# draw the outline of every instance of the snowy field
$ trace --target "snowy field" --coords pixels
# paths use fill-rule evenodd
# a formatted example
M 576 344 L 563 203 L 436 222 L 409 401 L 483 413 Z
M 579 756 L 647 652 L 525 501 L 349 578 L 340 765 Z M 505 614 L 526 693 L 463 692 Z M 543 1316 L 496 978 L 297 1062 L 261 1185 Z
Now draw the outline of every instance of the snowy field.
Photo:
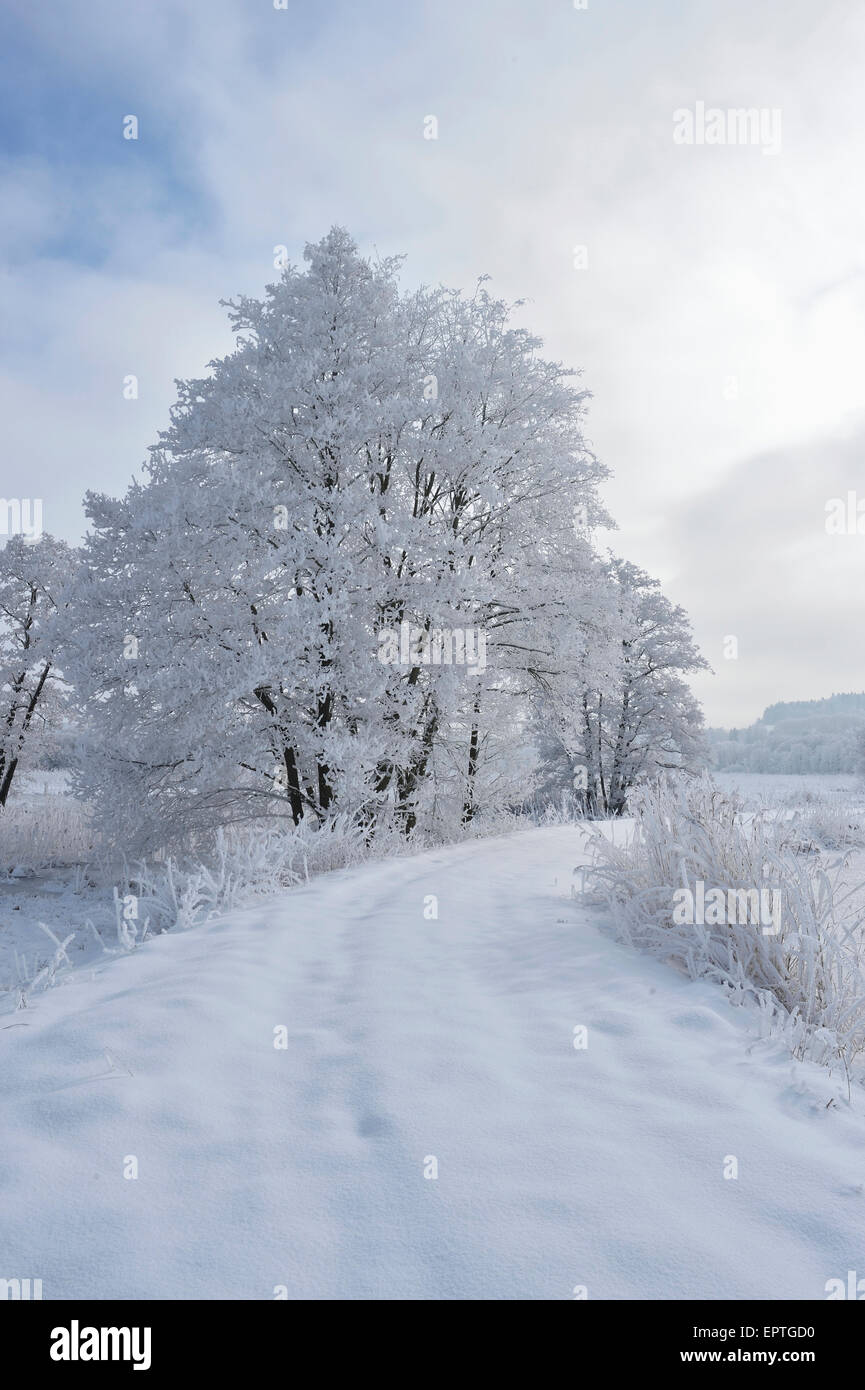
M 861 778 L 842 774 L 783 774 L 741 773 L 713 771 L 713 779 L 719 787 L 728 792 L 736 791 L 749 806 L 761 801 L 778 804 L 806 803 L 809 798 L 844 794 L 860 804 L 865 803 L 865 784 Z
M 755 1016 L 611 938 L 604 914 L 574 897 L 575 870 L 586 858 L 582 831 L 566 827 L 538 829 L 330 874 L 270 902 L 191 930 L 166 934 L 119 958 L 94 957 L 0 1018 L 0 1085 L 1 1277 L 42 1278 L 45 1298 L 217 1298 L 570 1299 L 583 1287 L 593 1299 L 821 1299 L 827 1280 L 861 1267 L 865 1242 L 865 1105 L 857 1087 L 850 1104 L 843 1077 L 793 1060 L 779 1043 L 760 1039 Z

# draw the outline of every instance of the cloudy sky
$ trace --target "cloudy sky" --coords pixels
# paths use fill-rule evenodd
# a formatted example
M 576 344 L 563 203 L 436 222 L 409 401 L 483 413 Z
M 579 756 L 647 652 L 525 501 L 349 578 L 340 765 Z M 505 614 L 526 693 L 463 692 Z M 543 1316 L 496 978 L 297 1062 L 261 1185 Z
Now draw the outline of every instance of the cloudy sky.
M 83 532 L 83 490 L 122 491 L 166 420 L 176 377 L 201 374 L 207 361 L 231 347 L 220 297 L 259 292 L 274 276 L 274 246 L 285 244 L 293 261 L 335 222 L 347 226 L 364 252 L 406 253 L 405 281 L 470 286 L 485 272 L 503 297 L 527 299 L 521 319 L 544 338 L 549 354 L 580 368 L 593 394 L 589 440 L 615 474 L 604 494 L 620 531 L 600 539 L 657 574 L 690 615 L 713 672 L 693 683 L 711 724 L 748 724 L 770 702 L 865 688 L 862 609 L 865 535 L 826 533 L 826 501 L 853 492 L 865 500 L 865 125 L 860 111 L 865 52 L 865 8 L 847 0 L 660 0 L 587 0 L 394 0 L 357 3 L 253 0 L 66 0 L 62 6 L 4 0 L 0 175 L 2 496 L 44 498 L 44 527 L 73 541 Z M 779 112 L 781 143 L 676 143 L 674 111 L 696 111 Z M 139 377 L 139 399 L 123 399 L 126 375 Z M 138 117 L 138 140 L 122 138 L 126 115 Z M 438 139 L 424 139 L 426 117 L 436 116 Z

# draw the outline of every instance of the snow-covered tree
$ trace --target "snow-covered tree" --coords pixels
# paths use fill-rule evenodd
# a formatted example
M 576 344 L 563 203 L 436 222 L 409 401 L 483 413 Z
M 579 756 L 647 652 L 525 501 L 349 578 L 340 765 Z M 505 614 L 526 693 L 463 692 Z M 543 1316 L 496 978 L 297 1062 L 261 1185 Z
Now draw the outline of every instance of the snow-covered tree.
M 0 552 L 0 808 L 5 808 L 16 773 L 33 752 L 44 753 L 61 721 L 65 705 L 65 685 L 57 665 L 57 648 L 62 634 L 61 620 L 73 566 L 73 553 L 65 543 L 45 534 L 33 542 L 20 535 L 12 536 Z
M 631 564 L 613 556 L 604 568 L 616 595 L 618 631 L 613 663 L 600 682 L 583 681 L 544 703 L 544 728 L 538 740 L 542 783 L 550 793 L 571 783 L 590 814 L 622 814 L 630 788 L 667 770 L 697 771 L 705 760 L 701 711 L 683 676 L 708 666 L 696 648 L 686 614 L 662 595 L 658 582 Z
M 606 520 L 595 491 L 605 471 L 584 444 L 580 426 L 586 397 L 560 365 L 541 358 L 539 341 L 511 323 L 511 309 L 479 286 L 471 297 L 441 289 L 400 292 L 397 261 L 366 262 L 345 232 L 337 229 L 305 252 L 306 271 L 289 266 L 263 298 L 229 303 L 238 346 L 202 379 L 179 383 L 179 398 L 141 481 L 120 500 L 89 495 L 90 532 L 76 596 L 70 662 L 93 735 L 78 781 L 116 831 L 153 844 L 193 827 L 276 813 L 321 823 L 342 811 L 371 828 L 384 821 L 411 829 L 436 817 L 469 821 L 486 805 L 513 799 L 526 772 L 513 753 L 524 713 L 538 686 L 562 680 L 600 622 L 605 586 L 589 543 L 574 525 L 575 510 L 587 526 Z

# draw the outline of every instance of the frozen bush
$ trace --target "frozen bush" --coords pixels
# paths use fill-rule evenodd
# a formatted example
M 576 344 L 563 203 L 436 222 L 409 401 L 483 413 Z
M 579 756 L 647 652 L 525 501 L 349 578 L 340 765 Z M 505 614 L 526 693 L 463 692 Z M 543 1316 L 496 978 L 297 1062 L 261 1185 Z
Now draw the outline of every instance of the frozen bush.
M 724 986 L 738 1001 L 755 1000 L 794 1044 L 795 1054 L 823 1061 L 836 1054 L 848 1068 L 865 1047 L 865 974 L 863 970 L 863 917 L 838 887 L 838 866 L 828 865 L 823 856 L 803 858 L 791 851 L 789 821 L 767 812 L 745 817 L 738 800 L 720 792 L 708 777 L 689 785 L 673 783 L 640 791 L 635 798 L 636 830 L 629 843 L 612 844 L 596 831 L 594 881 L 611 907 L 623 937 L 669 961 L 693 978 L 706 977 Z M 731 893 L 757 893 L 778 907 L 777 921 L 764 925 L 728 912 L 719 924 L 683 920 L 675 905 L 683 901 L 682 889 L 705 900 L 714 888 L 729 902 Z

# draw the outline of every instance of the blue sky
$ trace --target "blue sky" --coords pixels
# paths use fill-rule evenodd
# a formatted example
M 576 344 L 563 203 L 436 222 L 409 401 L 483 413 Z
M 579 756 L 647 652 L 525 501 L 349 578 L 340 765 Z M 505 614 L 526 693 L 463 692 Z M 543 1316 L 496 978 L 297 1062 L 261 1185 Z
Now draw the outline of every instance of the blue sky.
M 336 221 L 348 227 L 364 252 L 406 253 L 405 279 L 468 286 L 487 272 L 503 297 L 527 299 L 521 318 L 545 339 L 550 354 L 581 368 L 593 394 L 590 441 L 614 473 L 605 497 L 621 528 L 611 542 L 651 570 L 689 611 L 714 674 L 694 681 L 712 723 L 748 723 L 769 702 L 865 687 L 859 632 L 865 538 L 825 536 L 824 501 L 864 484 L 862 363 L 865 358 L 865 197 L 860 190 L 865 138 L 859 112 L 865 13 L 845 2 L 706 0 L 649 7 L 637 0 L 593 0 L 580 12 L 570 0 L 490 0 L 273 6 L 272 0 L 74 0 L 49 7 L 8 0 L 1 20 L 0 149 L 0 404 L 5 430 L 2 494 L 43 497 L 46 528 L 73 540 L 82 533 L 84 490 L 122 491 L 166 420 L 176 377 L 197 375 L 231 344 L 219 298 L 260 291 L 274 276 L 273 246 L 285 243 L 294 259 Z M 708 105 L 780 109 L 783 149 L 676 147 L 671 113 L 702 100 Z M 139 117 L 139 140 L 122 139 L 124 115 Z M 139 377 L 139 399 L 123 400 L 122 379 Z M 423 140 L 425 115 L 439 118 L 439 140 Z M 723 639 L 738 636 L 739 659 L 723 660 Z M 574 269 L 574 246 L 588 247 L 588 268 Z

